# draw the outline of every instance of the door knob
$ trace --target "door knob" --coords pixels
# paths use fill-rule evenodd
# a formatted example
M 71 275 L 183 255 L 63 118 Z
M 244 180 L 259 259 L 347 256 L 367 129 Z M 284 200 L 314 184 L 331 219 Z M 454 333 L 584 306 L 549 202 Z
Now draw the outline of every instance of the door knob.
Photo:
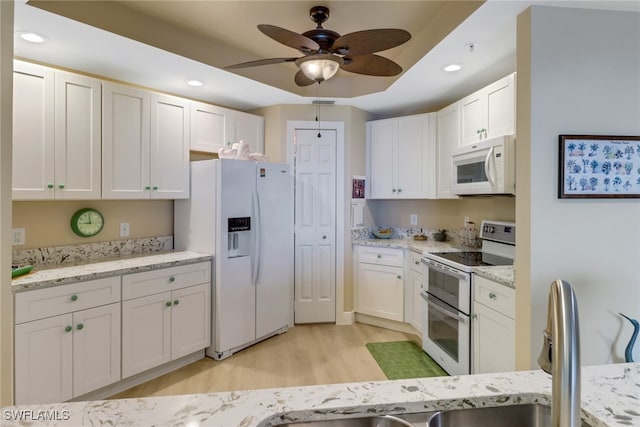
M 323 240 L 326 240 L 327 238 L 326 234 L 325 236 L 324 234 L 322 237 Z

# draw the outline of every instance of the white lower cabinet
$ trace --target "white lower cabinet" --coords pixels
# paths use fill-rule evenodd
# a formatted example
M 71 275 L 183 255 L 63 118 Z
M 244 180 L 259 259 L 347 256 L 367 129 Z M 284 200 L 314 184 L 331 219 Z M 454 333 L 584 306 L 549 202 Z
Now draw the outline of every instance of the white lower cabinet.
M 126 378 L 205 348 L 210 345 L 211 317 L 211 263 L 201 263 L 188 266 L 184 266 L 127 275 L 123 277 L 122 325 L 122 377 Z
M 356 312 L 378 317 L 402 322 L 404 318 L 404 249 L 359 246 L 355 285 L 356 307 Z
M 16 294 L 16 319 L 15 332 L 15 404 L 61 402 L 84 394 L 120 380 L 120 277 L 115 277 Z
M 472 351 L 472 374 L 515 371 L 515 290 L 506 286 L 474 274 L 473 328 L 472 335 L 473 344 Z

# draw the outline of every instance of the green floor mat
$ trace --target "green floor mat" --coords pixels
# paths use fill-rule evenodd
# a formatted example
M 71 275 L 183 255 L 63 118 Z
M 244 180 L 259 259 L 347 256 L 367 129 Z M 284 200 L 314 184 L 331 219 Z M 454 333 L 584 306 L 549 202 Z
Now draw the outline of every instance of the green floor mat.
M 394 342 L 367 343 L 366 346 L 369 351 L 389 380 L 399 379 L 447 376 L 448 374 L 416 344 L 410 341 L 397 341 Z

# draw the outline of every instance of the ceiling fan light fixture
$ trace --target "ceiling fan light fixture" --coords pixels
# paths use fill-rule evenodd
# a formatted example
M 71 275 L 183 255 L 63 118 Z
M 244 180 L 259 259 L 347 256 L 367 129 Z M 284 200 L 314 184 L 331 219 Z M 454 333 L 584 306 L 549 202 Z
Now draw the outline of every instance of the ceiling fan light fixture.
M 304 74 L 308 78 L 317 82 L 321 82 L 329 79 L 334 76 L 340 67 L 344 63 L 343 59 L 339 56 L 331 54 L 313 54 L 300 58 L 295 61 L 296 64 Z

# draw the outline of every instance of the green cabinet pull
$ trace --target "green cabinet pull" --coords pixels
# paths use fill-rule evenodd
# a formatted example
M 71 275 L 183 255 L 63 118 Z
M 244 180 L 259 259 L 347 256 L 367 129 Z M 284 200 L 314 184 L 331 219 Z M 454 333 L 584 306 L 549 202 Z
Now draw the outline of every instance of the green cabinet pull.
M 72 301 L 76 301 L 78 300 L 78 296 L 74 294 L 75 295 L 71 295 L 70 300 Z
M 81 330 L 85 327 L 84 326 L 82 323 L 78 323 L 80 324 L 77 324 L 76 328 L 79 330 Z
M 47 188 L 51 189 L 54 188 L 54 184 L 52 183 L 48 183 L 47 186 Z
M 173 304 L 172 303 L 171 301 L 167 301 L 166 304 L 167 307 L 169 307 Z
M 145 190 L 149 190 L 152 188 L 149 186 L 145 186 Z
M 172 276 L 169 278 L 169 282 L 175 282 L 175 280 L 176 280 L 174 276 Z
M 397 279 L 402 279 L 402 276 L 401 275 L 397 275 Z
M 153 190 L 158 190 L 158 186 L 153 186 Z
M 178 305 L 179 303 L 179 299 L 178 301 L 177 299 L 173 301 L 174 306 L 175 305 Z
M 70 332 L 72 329 L 72 327 L 68 325 L 68 326 L 65 327 L 65 332 Z
M 65 187 L 65 185 L 64 184 L 60 184 L 57 186 L 61 189 L 64 189 Z
M 491 291 L 488 295 L 490 299 L 496 299 L 496 294 L 492 292 Z

